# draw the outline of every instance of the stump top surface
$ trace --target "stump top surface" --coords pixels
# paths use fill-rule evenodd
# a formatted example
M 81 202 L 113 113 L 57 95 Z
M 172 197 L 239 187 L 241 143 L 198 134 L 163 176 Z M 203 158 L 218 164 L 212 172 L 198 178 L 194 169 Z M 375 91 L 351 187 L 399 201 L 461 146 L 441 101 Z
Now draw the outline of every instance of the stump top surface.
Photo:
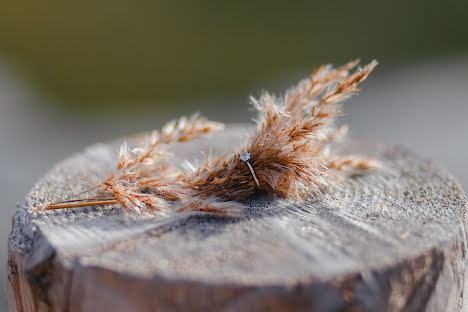
M 160 217 L 152 215 L 138 216 L 127 214 L 118 206 L 81 208 L 68 210 L 42 211 L 32 215 L 31 210 L 38 204 L 68 197 L 92 186 L 81 179 L 96 181 L 104 180 L 116 165 L 116 144 L 97 144 L 55 166 L 36 184 L 14 219 L 22 225 L 15 226 L 11 235 L 10 248 L 22 252 L 42 246 L 35 252 L 39 262 L 52 248 L 58 260 L 70 267 L 75 265 L 99 267 L 120 273 L 145 278 L 158 277 L 169 280 L 186 280 L 218 284 L 292 284 L 299 281 L 326 280 L 368 269 L 375 269 L 415 257 L 450 240 L 459 233 L 465 221 L 466 199 L 459 185 L 452 176 L 434 165 L 401 147 L 364 143 L 351 140 L 334 147 L 344 152 L 366 153 L 381 160 L 384 165 L 380 171 L 366 175 L 350 177 L 343 183 L 343 188 L 302 203 L 279 199 L 253 199 L 242 218 L 233 218 L 205 215 L 201 213 L 189 212 Z M 223 132 L 210 134 L 203 138 L 176 146 L 177 161 L 196 158 L 202 159 L 201 152 L 218 154 L 233 150 L 245 137 L 246 131 L 234 125 Z

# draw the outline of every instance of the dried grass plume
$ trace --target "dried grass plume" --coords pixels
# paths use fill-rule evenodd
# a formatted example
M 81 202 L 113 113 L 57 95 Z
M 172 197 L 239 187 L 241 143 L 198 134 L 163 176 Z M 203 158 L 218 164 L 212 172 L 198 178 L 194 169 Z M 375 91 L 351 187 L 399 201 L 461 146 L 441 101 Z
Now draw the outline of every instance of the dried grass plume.
M 168 123 L 161 131 L 155 131 L 146 145 L 130 150 L 125 143 L 120 149 L 117 168 L 107 180 L 100 183 L 98 196 L 46 205 L 38 208 L 51 209 L 71 208 L 80 206 L 118 203 L 128 211 L 166 213 L 191 210 L 217 214 L 238 215 L 242 210 L 244 201 L 260 193 L 296 200 L 304 200 L 340 185 L 344 176 L 356 173 L 365 173 L 379 167 L 379 162 L 364 155 L 337 155 L 330 151 L 329 144 L 346 135 L 347 127 L 337 127 L 337 121 L 343 114 L 342 103 L 358 91 L 358 86 L 378 64 L 374 61 L 362 68 L 354 69 L 360 61 L 353 61 L 335 70 L 329 65 L 319 67 L 310 76 L 291 88 L 282 96 L 276 96 L 264 91 L 259 99 L 251 97 L 251 103 L 257 111 L 257 128 L 246 145 L 240 147 L 230 155 L 212 159 L 208 157 L 200 167 L 182 171 L 171 160 L 171 147 L 174 142 L 185 142 L 211 131 L 223 130 L 222 124 L 209 121 L 197 115 Z

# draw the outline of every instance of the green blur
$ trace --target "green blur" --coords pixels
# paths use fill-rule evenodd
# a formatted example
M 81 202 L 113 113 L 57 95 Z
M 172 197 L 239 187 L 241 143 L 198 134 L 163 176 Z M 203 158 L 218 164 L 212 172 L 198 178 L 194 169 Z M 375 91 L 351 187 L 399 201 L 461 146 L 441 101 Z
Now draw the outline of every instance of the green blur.
M 264 82 L 298 70 L 302 73 L 323 62 L 342 63 L 359 56 L 365 61 L 375 58 L 382 62 L 394 62 L 466 53 L 468 49 L 468 1 L 439 1 L 294 1 L 137 1 L 125 0 L 103 1 L 59 1 L 7 0 L 0 2 L 0 56 L 14 63 L 41 90 L 57 105 L 81 111 L 131 110 L 146 106 L 154 106 L 159 109 L 166 103 L 178 103 L 191 99 L 248 93 L 266 86 Z

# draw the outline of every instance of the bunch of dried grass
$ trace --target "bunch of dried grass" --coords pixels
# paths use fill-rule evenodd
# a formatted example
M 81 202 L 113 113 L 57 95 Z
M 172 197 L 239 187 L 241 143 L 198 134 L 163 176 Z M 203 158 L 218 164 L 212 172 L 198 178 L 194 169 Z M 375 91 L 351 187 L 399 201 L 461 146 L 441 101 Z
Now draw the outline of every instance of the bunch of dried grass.
M 250 139 L 248 144 L 233 154 L 213 159 L 207 158 L 203 165 L 193 170 L 181 171 L 171 162 L 169 149 L 172 143 L 188 141 L 204 133 L 222 129 L 222 124 L 208 121 L 196 115 L 188 119 L 183 118 L 169 123 L 159 132 L 155 130 L 147 146 L 131 150 L 124 144 L 120 150 L 117 170 L 107 180 L 99 184 L 101 196 L 81 200 L 93 205 L 100 204 L 99 200 L 121 204 L 127 211 L 146 211 L 163 212 L 191 210 L 232 215 L 237 215 L 243 208 L 242 202 L 258 193 L 263 193 L 288 199 L 303 200 L 339 185 L 344 175 L 357 172 L 362 173 L 379 167 L 379 162 L 362 155 L 336 155 L 329 151 L 328 144 L 346 135 L 346 127 L 337 127 L 336 122 L 342 114 L 342 103 L 358 91 L 358 86 L 376 66 L 375 60 L 361 69 L 349 72 L 359 64 L 357 60 L 336 69 L 329 66 L 322 66 L 313 72 L 310 78 L 300 81 L 298 85 L 288 90 L 284 96 L 277 97 L 265 91 L 259 99 L 251 98 L 251 102 L 258 112 L 257 129 Z M 45 206 L 46 209 L 77 207 L 77 203 L 61 202 Z

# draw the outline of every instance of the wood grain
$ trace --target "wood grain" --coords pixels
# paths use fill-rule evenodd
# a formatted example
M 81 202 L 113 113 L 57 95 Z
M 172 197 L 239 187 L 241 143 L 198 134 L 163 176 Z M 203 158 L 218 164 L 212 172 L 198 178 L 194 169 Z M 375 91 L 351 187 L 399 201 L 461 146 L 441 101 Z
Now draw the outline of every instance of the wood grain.
M 65 198 L 92 186 L 87 180 L 98 181 L 106 177 L 116 164 L 115 151 L 118 142 L 97 144 L 58 164 L 39 181 L 16 212 L 9 242 L 8 311 L 221 311 L 458 311 L 462 308 L 466 252 L 466 198 L 459 185 L 450 174 L 402 147 L 366 143 L 350 140 L 333 147 L 340 151 L 366 153 L 381 159 L 385 167 L 377 173 L 347 178 L 342 188 L 302 203 L 278 199 L 256 198 L 251 200 L 245 214 L 239 218 L 220 217 L 191 212 L 160 217 L 152 215 L 129 215 L 116 205 L 52 211 L 30 212 L 39 203 Z M 219 154 L 231 151 L 247 134 L 245 127 L 231 126 L 226 131 L 176 146 L 176 161 L 203 159 L 201 152 Z M 138 142 L 142 137 L 127 138 L 132 143 Z

